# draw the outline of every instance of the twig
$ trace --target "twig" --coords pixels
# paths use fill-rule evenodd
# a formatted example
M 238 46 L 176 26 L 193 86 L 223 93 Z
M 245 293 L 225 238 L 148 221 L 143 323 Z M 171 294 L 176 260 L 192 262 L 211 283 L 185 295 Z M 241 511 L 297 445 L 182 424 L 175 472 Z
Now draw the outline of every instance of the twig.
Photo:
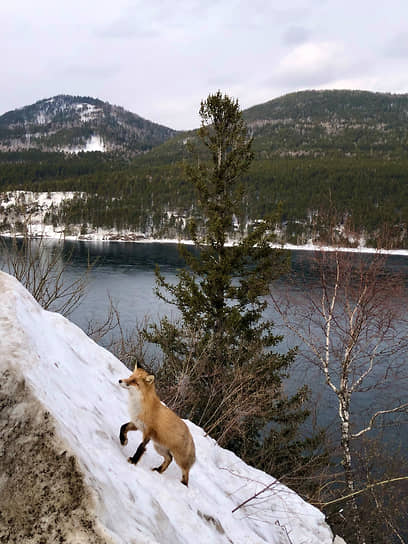
M 405 403 L 393 409 L 386 410 L 382 410 L 375 413 L 371 418 L 368 426 L 357 433 L 351 435 L 352 438 L 356 438 L 367 432 L 371 430 L 374 423 L 375 419 L 381 415 L 385 414 L 394 413 L 402 410 L 408 408 L 408 403 Z
M 239 509 L 244 506 L 249 502 L 255 499 L 275 485 L 279 483 L 278 480 L 275 480 L 269 484 L 262 489 L 258 492 L 253 495 L 237 506 L 232 510 L 232 513 L 236 512 Z
M 408 476 L 402 476 L 404 477 L 399 477 L 374 483 L 369 485 L 364 488 L 349 494 L 325 503 L 320 503 L 320 506 L 324 508 L 325 507 L 336 503 L 341 502 L 355 496 L 363 493 L 375 487 L 380 486 L 398 481 L 408 480 Z

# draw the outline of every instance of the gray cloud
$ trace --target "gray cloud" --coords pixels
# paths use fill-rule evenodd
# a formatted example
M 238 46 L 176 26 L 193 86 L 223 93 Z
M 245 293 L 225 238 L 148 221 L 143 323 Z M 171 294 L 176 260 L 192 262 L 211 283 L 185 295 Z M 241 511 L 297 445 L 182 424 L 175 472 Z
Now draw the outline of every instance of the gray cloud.
M 164 30 L 168 29 L 175 28 L 188 30 L 189 27 L 193 27 L 197 22 L 203 22 L 212 10 L 218 6 L 216 0 L 207 0 L 207 2 L 202 2 L 199 0 L 178 0 L 177 4 L 170 0 L 152 0 L 149 4 L 141 2 L 128 6 L 118 18 L 96 30 L 96 35 L 103 38 L 118 38 L 120 39 L 138 37 L 159 37 Z
M 242 79 L 242 73 L 236 72 L 222 72 L 224 73 L 214 74 L 207 78 L 207 82 L 210 88 L 217 89 L 229 88 L 240 83 Z
M 327 84 L 337 79 L 338 74 L 335 67 L 323 67 L 307 73 L 299 74 L 295 72 L 284 74 L 279 74 L 267 80 L 267 83 L 282 86 L 287 89 L 313 89 Z
M 64 67 L 59 70 L 69 77 L 90 78 L 108 78 L 117 75 L 120 71 L 120 64 L 99 64 L 89 63 L 74 63 L 65 65 Z
M 350 79 L 356 76 L 361 76 L 369 70 L 370 63 L 363 62 L 359 59 L 355 60 L 342 42 L 305 42 L 293 48 L 281 61 L 273 77 L 266 80 L 266 84 L 293 89 L 316 88 L 329 85 L 337 81 Z
M 283 35 L 283 43 L 286 45 L 298 45 L 303 43 L 307 41 L 310 35 L 309 31 L 305 28 L 301 26 L 291 26 L 287 28 Z
M 127 19 L 118 20 L 102 29 L 97 31 L 96 35 L 101 38 L 124 39 L 139 37 L 142 38 L 153 38 L 159 36 L 159 32 L 151 28 L 145 28 Z
M 396 58 L 396 59 L 407 58 L 408 56 L 408 32 L 403 32 L 398 34 L 389 41 L 385 48 L 385 52 L 386 56 Z
M 154 28 L 152 21 L 145 17 L 143 13 L 138 13 L 132 10 L 132 11 L 120 17 L 108 24 L 100 28 L 96 29 L 95 33 L 97 37 L 103 38 L 120 39 L 135 38 L 139 37 L 143 38 L 148 37 L 155 37 L 159 35 L 157 28 Z

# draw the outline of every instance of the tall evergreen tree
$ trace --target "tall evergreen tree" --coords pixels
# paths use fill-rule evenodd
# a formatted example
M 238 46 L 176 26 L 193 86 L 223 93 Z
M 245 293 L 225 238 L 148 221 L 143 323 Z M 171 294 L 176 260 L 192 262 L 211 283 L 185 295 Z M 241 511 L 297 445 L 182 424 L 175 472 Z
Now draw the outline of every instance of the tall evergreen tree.
M 251 144 L 238 102 L 218 91 L 201 103 L 200 114 L 202 121 L 198 134 L 206 152 L 187 168 L 187 175 L 197 190 L 201 228 L 193 221 L 190 227 L 195 250 L 179 247 L 188 267 L 178 271 L 178 283 L 169 283 L 157 270 L 157 292 L 160 297 L 176 306 L 181 314 L 177 323 L 165 318 L 148 330 L 147 337 L 161 347 L 164 357 L 158 382 L 166 383 L 165 399 L 185 415 L 201 425 L 221 443 L 251 462 L 278 475 L 286 472 L 299 460 L 304 444 L 296 440 L 297 427 L 308 417 L 303 407 L 306 396 L 304 387 L 289 399 L 284 393 L 282 381 L 294 359 L 294 350 L 283 354 L 273 350 L 283 338 L 274 334 L 272 322 L 263 318 L 270 283 L 288 267 L 287 254 L 271 248 L 274 220 L 270 219 L 254 224 L 232 247 L 228 242 L 234 230 L 233 219 L 240 215 L 243 200 L 238 178 L 249 169 L 252 158 Z

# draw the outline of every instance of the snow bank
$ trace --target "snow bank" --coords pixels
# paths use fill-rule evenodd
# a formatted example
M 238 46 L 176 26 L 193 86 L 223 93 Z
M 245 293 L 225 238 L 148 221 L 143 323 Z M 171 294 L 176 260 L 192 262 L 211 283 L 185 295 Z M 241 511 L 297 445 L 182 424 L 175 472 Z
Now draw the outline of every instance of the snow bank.
M 127 464 L 127 457 L 133 454 L 142 437 L 139 432 L 129 434 L 129 444 L 124 448 L 120 446 L 118 435 L 120 426 L 128 420 L 126 392 L 118 386 L 118 379 L 130 375 L 126 367 L 111 354 L 94 343 L 76 326 L 58 314 L 44 311 L 14 278 L 0 271 L 0 364 L 2 395 L 0 458 L 0 496 L 8 506 L 7 514 L 0 514 L 0 541 L 34 543 L 45 542 L 141 544 L 228 544 L 333 544 L 333 535 L 320 512 L 270 476 L 247 465 L 232 453 L 221 448 L 198 427 L 187 421 L 196 445 L 197 461 L 191 471 L 188 489 L 180 483 L 180 470 L 174 462 L 163 475 L 150 471 L 161 459 L 150 444 L 137 467 Z M 233 508 L 268 485 L 272 485 L 268 491 L 233 514 Z M 19 516 L 13 514 L 12 505 L 19 504 Z M 24 474 L 31 474 L 31 482 Z

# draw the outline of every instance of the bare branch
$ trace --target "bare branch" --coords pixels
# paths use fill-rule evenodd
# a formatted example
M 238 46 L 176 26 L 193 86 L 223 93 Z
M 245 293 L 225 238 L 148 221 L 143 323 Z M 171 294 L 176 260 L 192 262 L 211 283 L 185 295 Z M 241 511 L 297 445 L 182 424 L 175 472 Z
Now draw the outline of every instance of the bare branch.
M 376 487 L 381 486 L 399 481 L 408 480 L 408 476 L 401 476 L 403 477 L 398 477 L 385 480 L 368 485 L 362 489 L 356 491 L 347 495 L 340 497 L 324 503 L 320 503 L 320 507 L 324 508 L 330 505 L 335 504 L 339 502 L 343 502 L 351 498 L 366 492 Z
M 400 412 L 408 408 L 408 403 L 405 403 L 401 405 L 392 409 L 384 410 L 377 411 L 371 418 L 368 426 L 357 433 L 351 435 L 351 438 L 357 438 L 367 432 L 371 430 L 376 419 L 378 417 L 385 414 Z
M 263 488 L 258 492 L 254 494 L 250 497 L 237 506 L 232 510 L 232 513 L 236 512 L 239 509 L 243 507 L 250 502 L 254 500 L 267 491 L 278 484 L 279 484 L 278 480 L 275 480 Z

